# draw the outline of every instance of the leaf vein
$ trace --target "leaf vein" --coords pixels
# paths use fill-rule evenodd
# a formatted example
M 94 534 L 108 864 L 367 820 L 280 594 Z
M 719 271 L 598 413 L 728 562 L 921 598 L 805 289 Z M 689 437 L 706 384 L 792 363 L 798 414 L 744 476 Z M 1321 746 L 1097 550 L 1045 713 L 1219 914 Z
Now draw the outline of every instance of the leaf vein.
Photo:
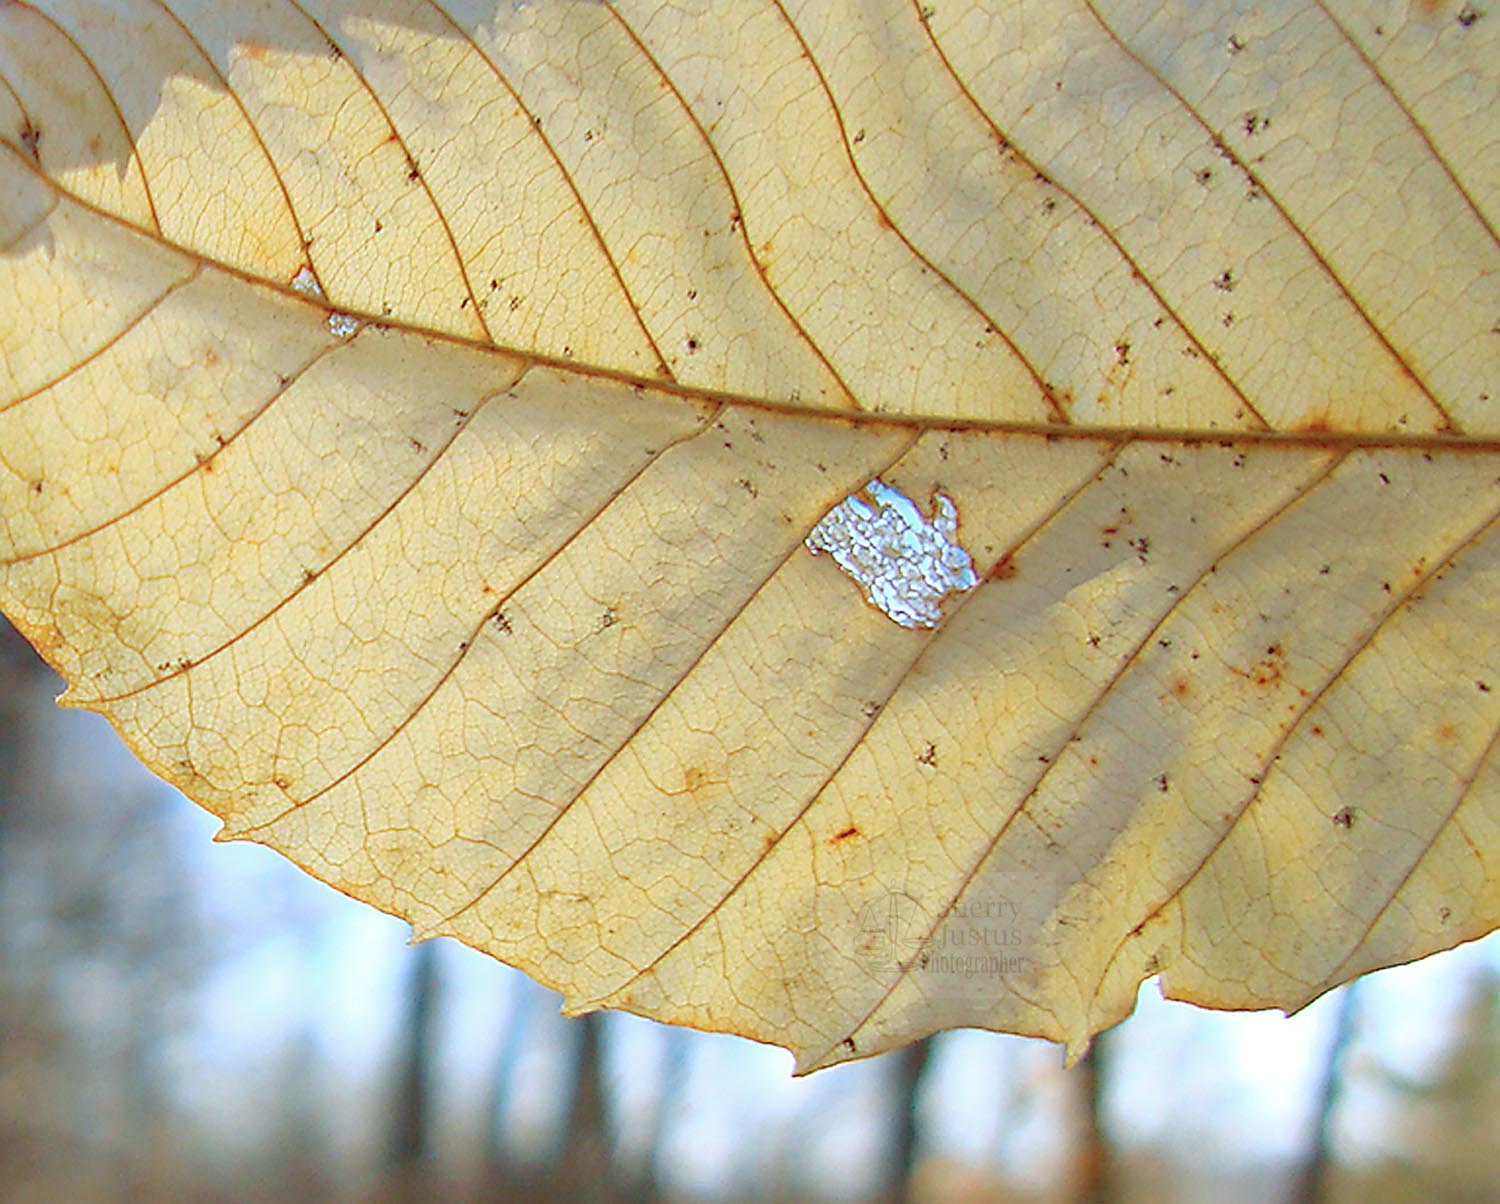
M 1093 0 L 1083 0 L 1084 5 L 1107 36 L 1142 70 L 1146 72 L 1205 133 L 1216 147 L 1236 166 L 1240 168 L 1302 242 L 1326 276 L 1385 350 L 1413 381 L 1448 430 L 1461 431 L 1461 426 L 1438 399 L 1422 375 L 1403 353 L 1397 349 L 1388 335 L 1335 269 L 1307 229 L 1291 216 L 1281 199 L 1219 132 L 1213 130 L 1186 97 L 1118 34 L 1099 12 Z
M 1387 93 L 1420 139 L 1491 240 L 1500 248 L 1500 233 L 1482 210 L 1474 196 L 1462 182 L 1446 157 L 1437 147 L 1429 132 L 1364 48 L 1353 36 L 1349 29 L 1326 4 L 1325 0 L 1316 0 L 1318 7 L 1356 54 L 1373 77 Z
M 54 28 L 71 46 L 99 85 L 126 139 L 131 145 L 135 144 L 117 97 L 106 81 L 98 66 L 73 35 L 49 14 L 34 6 L 28 6 L 28 10 Z M 161 225 L 149 177 L 139 153 L 133 157 L 140 175 L 155 234 L 161 235 Z
M 300 244 L 309 260 L 308 266 L 322 289 L 322 281 L 312 260 L 311 241 L 299 218 L 281 172 L 277 167 L 275 160 L 240 96 L 217 66 L 197 35 L 171 7 L 168 0 L 155 0 L 158 6 L 178 27 L 200 56 L 209 71 L 217 78 L 229 100 L 234 104 L 241 116 L 252 140 L 262 153 L 270 170 Z
M 1500 509 L 1496 509 L 1470 531 L 1447 553 L 1399 593 L 1393 592 L 1390 602 L 1365 634 L 1351 644 L 1343 659 L 1317 690 L 1310 693 L 1293 719 L 1271 746 L 1261 764 L 1249 791 L 1198 863 L 1163 900 L 1150 910 L 1134 927 L 1132 931 L 1156 917 L 1174 900 L 1179 898 L 1206 867 L 1246 815 L 1254 811 L 1253 805 L 1263 792 L 1264 784 L 1289 741 L 1301 728 L 1307 717 L 1332 687 L 1342 678 L 1354 661 L 1366 652 L 1385 625 L 1396 615 L 1438 575 L 1500 519 Z M 1095 988 L 1095 997 L 1124 943 L 1123 938 L 1103 964 Z
M 189 272 L 169 285 L 137 312 L 106 340 L 70 365 L 67 369 L 44 382 L 0 405 L 0 414 L 4 414 L 57 387 L 105 355 L 155 312 L 173 294 L 199 277 L 204 269 L 202 264 L 189 261 Z M 40 221 L 44 221 L 61 204 L 59 196 Z
M 586 519 L 511 587 L 478 621 L 456 655 L 410 711 L 368 751 L 344 772 L 306 797 L 296 800 L 278 815 L 244 830 L 248 832 L 259 831 L 274 825 L 289 814 L 327 794 L 359 772 L 392 743 L 426 708 L 467 658 L 485 627 L 510 601 L 515 595 L 572 545 L 604 511 L 623 495 L 668 452 L 712 430 L 714 422 L 724 407 L 720 407 L 701 418 L 698 425 L 688 432 L 666 441 L 648 457 L 631 477 L 606 497 Z
M 1142 285 L 1187 339 L 1201 358 L 1209 364 L 1260 427 L 1267 430 L 1273 429 L 1243 388 L 1171 302 L 1167 300 L 1156 283 L 1126 248 L 1114 231 L 1071 189 L 1044 171 L 1036 160 L 1014 141 L 1010 133 L 1000 127 L 974 94 L 966 80 L 960 75 L 922 12 L 922 0 L 910 0 L 917 11 L 922 29 L 944 69 L 958 87 L 968 103 L 997 138 L 1013 151 L 1018 159 L 1067 199 L 1111 245 L 1130 270 L 1132 277 Z
M 296 382 L 300 377 L 332 349 L 332 345 L 322 348 L 278 385 L 261 405 L 246 420 L 203 458 L 195 461 L 192 466 L 118 513 L 103 521 L 47 547 L 0 559 L 0 568 L 8 568 L 44 556 L 50 556 L 81 542 L 126 519 L 200 472 L 204 465 L 216 459 L 219 453 L 236 441 L 278 401 Z
M 675 378 L 624 277 L 619 261 L 609 246 L 576 180 L 564 163 L 560 153 L 544 129 L 541 121 L 524 102 L 519 92 L 501 69 L 469 33 L 447 10 L 441 0 L 426 0 L 431 6 L 481 58 L 527 119 L 528 124 L 557 168 L 561 178 L 573 197 L 585 222 L 653 355 L 661 378 L 672 382 Z
M 943 623 L 928 634 L 876 701 L 880 705 L 871 708 L 859 733 L 798 811 L 781 830 L 775 833 L 753 860 L 698 920 L 629 977 L 609 990 L 600 1000 L 617 997 L 703 928 L 779 848 L 786 837 L 801 824 L 865 741 L 871 731 L 887 713 L 891 702 L 953 619 L 989 581 L 984 580 L 955 604 L 944 617 Z M 1096 484 L 1130 443 L 1126 441 L 1115 445 L 1102 463 L 1079 483 L 1064 491 L 1055 504 L 1015 541 L 1001 559 L 1015 558 L 1060 515 Z
M 895 216 L 875 195 L 852 144 L 843 114 L 825 73 L 798 26 L 787 12 L 782 0 L 773 0 L 774 7 L 795 38 L 816 77 L 833 115 L 844 154 L 864 195 L 881 220 L 900 240 L 912 256 L 925 266 L 1002 338 L 1014 357 L 1023 365 L 1056 421 L 1063 424 L 1070 421 L 1066 411 L 1052 389 L 1048 386 L 1033 362 L 1020 348 L 1001 322 L 992 315 L 941 266 L 917 247 Z
M 450 924 L 477 905 L 521 865 L 565 816 L 572 807 L 609 768 L 692 674 L 720 641 L 754 598 L 761 594 L 802 547 L 812 528 L 821 516 L 803 529 L 789 543 L 786 551 L 746 598 L 666 687 L 656 700 L 617 745 L 589 775 L 580 787 L 558 807 L 556 813 L 527 847 L 486 886 L 456 910 L 445 916 L 438 924 Z M 870 476 L 882 475 L 903 458 L 920 436 L 914 432 L 884 466 L 877 468 Z
M 939 911 L 913 951 L 862 1018 L 845 1035 L 851 1038 L 861 1031 L 907 978 L 941 927 L 1017 820 L 1029 818 L 1029 807 L 1060 760 L 1059 754 L 1071 743 L 1103 703 L 1111 697 L 1116 686 L 1164 626 L 1213 574 L 1216 566 L 1313 494 L 1347 457 L 1347 453 L 1330 460 L 1305 486 L 1256 522 L 1207 563 L 1188 587 L 1177 594 L 1155 623 L 1126 655 L 1049 755 L 1047 763 L 965 873 L 952 897 Z
M 644 58 L 669 90 L 687 118 L 697 131 L 707 153 L 724 182 L 735 210 L 741 217 L 738 227 L 738 233 L 752 267 L 772 301 L 785 316 L 816 359 L 820 362 L 852 404 L 858 405 L 858 401 L 842 375 L 811 335 L 772 282 L 748 232 L 748 221 L 738 191 L 722 158 L 710 135 L 683 95 L 678 86 L 624 15 L 613 4 L 608 9 Z

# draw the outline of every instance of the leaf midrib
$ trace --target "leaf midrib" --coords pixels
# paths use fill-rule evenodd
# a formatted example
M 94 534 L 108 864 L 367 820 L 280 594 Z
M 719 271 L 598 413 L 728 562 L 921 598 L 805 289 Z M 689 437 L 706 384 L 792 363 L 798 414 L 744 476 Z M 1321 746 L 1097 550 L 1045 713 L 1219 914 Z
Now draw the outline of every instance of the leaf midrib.
M 473 351 L 523 360 L 527 363 L 699 402 L 729 405 L 864 427 L 888 426 L 920 431 L 979 432 L 1114 443 L 1126 438 L 1172 444 L 1281 445 L 1302 449 L 1379 448 L 1458 452 L 1492 452 L 1500 450 L 1500 434 L 1329 430 L 1306 431 L 1245 428 L 1156 427 L 952 417 L 839 409 L 693 386 L 605 365 L 588 363 L 500 342 L 485 341 L 308 296 L 286 283 L 262 277 L 175 241 L 97 205 L 55 181 L 7 136 L 0 143 L 53 193 L 82 210 L 193 263 L 255 288 L 266 289 L 322 315 L 346 315 L 368 326 Z

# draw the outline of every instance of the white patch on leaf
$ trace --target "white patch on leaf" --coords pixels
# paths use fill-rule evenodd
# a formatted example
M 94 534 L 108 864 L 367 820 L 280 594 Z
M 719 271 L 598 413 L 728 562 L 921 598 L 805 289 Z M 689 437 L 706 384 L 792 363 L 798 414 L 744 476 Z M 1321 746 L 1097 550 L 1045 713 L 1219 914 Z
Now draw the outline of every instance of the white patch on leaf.
M 317 279 L 309 267 L 303 265 L 290 281 L 290 286 L 293 290 L 320 301 L 326 300 L 326 296 Z M 327 324 L 329 330 L 336 338 L 345 339 L 350 337 L 358 330 L 360 323 L 357 319 L 347 314 L 335 312 L 328 315 Z
M 899 491 L 876 477 L 863 489 L 839 502 L 814 528 L 805 541 L 811 552 L 830 554 L 837 565 L 860 585 L 868 601 L 904 628 L 933 628 L 942 619 L 942 603 L 952 594 L 965 592 L 979 583 L 969 552 L 956 542 L 958 514 L 952 499 L 940 493 L 934 496 L 934 514 L 929 521 L 915 504 Z
M 290 287 L 294 290 L 305 295 L 321 300 L 325 297 L 323 290 L 310 268 L 304 265 L 299 269 L 290 282 Z
M 335 337 L 346 339 L 352 336 L 359 327 L 359 321 L 347 314 L 339 313 L 331 313 L 328 318 L 327 324 L 330 331 Z

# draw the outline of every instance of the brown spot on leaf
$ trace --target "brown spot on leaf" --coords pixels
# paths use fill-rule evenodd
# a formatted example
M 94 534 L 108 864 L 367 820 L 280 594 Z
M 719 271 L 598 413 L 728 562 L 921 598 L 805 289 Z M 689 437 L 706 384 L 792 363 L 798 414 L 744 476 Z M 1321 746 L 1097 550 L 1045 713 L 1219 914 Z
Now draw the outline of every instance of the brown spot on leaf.
M 831 843 L 840 843 L 853 838 L 859 835 L 861 830 L 856 826 L 850 825 L 833 836 Z
M 1276 687 L 1282 682 L 1285 665 L 1285 654 L 1280 644 L 1273 644 L 1266 647 L 1264 654 L 1248 669 L 1241 669 L 1231 666 L 1231 670 L 1254 686 L 1268 689 Z
M 28 154 L 36 161 L 40 163 L 39 145 L 41 138 L 41 131 L 28 119 L 23 122 L 19 132 L 20 141 Z
M 987 578 L 992 581 L 1007 580 L 1017 576 L 1018 568 L 1011 553 L 1008 552 L 998 560 L 988 573 Z

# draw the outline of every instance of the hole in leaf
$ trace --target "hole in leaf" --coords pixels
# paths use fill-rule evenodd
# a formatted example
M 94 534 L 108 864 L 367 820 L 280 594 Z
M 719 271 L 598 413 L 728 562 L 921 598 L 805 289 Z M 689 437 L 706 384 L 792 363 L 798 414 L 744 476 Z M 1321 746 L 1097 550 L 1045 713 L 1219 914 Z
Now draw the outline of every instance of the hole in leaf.
M 337 313 L 331 313 L 328 318 L 327 323 L 329 331 L 337 338 L 346 339 L 352 336 L 359 327 L 359 321 L 347 314 Z
M 326 296 L 317 279 L 309 267 L 303 265 L 290 281 L 290 287 L 298 292 L 321 301 L 326 300 Z M 360 324 L 358 319 L 346 314 L 335 312 L 329 314 L 327 324 L 329 331 L 337 338 L 346 339 L 352 336 L 358 329 Z
M 958 510 L 950 498 L 940 493 L 934 495 L 932 519 L 927 519 L 913 501 L 877 477 L 832 508 L 805 539 L 811 552 L 828 554 L 861 587 L 867 600 L 904 628 L 934 628 L 942 617 L 942 605 L 949 595 L 968 591 L 979 582 L 969 552 L 956 542 Z

